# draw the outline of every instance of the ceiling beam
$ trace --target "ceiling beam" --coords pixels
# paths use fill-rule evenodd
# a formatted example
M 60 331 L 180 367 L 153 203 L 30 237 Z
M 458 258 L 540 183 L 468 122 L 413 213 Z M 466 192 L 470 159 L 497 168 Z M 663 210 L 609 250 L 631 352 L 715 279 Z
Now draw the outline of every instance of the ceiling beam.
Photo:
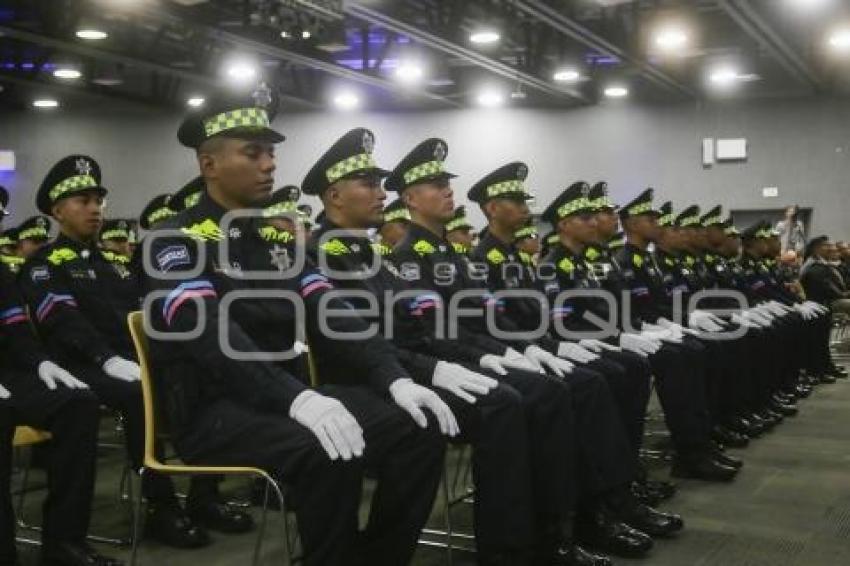
M 691 88 L 644 60 L 613 44 L 560 11 L 539 0 L 509 0 L 515 7 L 522 12 L 548 25 L 560 33 L 603 54 L 614 57 L 637 68 L 642 76 L 659 86 L 671 91 L 693 98 L 697 98 L 697 93 Z
M 488 56 L 428 32 L 414 25 L 409 24 L 354 1 L 344 3 L 344 13 L 395 32 L 406 35 L 425 45 L 449 55 L 472 63 L 481 68 L 554 97 L 581 103 L 589 103 L 588 98 L 576 89 L 559 87 Z
M 121 64 L 141 70 L 173 77 L 218 90 L 223 88 L 222 83 L 207 76 L 132 57 L 122 55 L 101 49 L 48 37 L 0 25 L 0 35 L 20 41 L 93 59 L 108 62 Z M 289 95 L 279 95 L 282 102 L 288 102 L 316 110 L 322 106 L 313 101 Z
M 801 83 L 815 90 L 823 90 L 823 84 L 809 64 L 781 37 L 771 27 L 765 20 L 753 7 L 751 2 L 736 0 L 717 0 L 718 4 L 739 26 L 745 32 L 763 48 L 790 74 Z
M 459 103 L 444 96 L 423 90 L 410 90 L 392 81 L 353 70 L 338 64 L 306 55 L 247 37 L 196 21 L 184 19 L 170 12 L 164 7 L 152 8 L 143 6 L 127 7 L 126 9 L 152 20 L 182 26 L 201 32 L 209 38 L 236 46 L 249 51 L 293 63 L 305 67 L 317 69 L 334 76 L 385 90 L 405 98 L 411 97 L 436 101 L 448 106 L 459 107 Z

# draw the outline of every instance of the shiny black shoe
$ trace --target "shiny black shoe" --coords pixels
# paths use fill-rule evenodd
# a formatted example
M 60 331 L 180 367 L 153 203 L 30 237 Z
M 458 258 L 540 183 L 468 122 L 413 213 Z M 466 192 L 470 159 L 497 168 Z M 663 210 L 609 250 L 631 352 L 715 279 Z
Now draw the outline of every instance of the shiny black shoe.
M 836 383 L 837 379 L 833 376 L 827 373 L 823 373 L 816 376 L 816 380 L 817 378 L 820 384 L 832 384 Z
M 620 515 L 622 522 L 631 527 L 652 537 L 668 537 L 680 531 L 684 527 L 684 523 L 682 519 L 679 515 L 660 512 L 648 506 L 642 504 L 638 504 L 621 512 Z
M 567 563 L 576 566 L 612 566 L 612 561 L 609 557 L 602 554 L 595 553 L 583 548 L 577 544 L 572 547 L 572 562 Z
M 646 555 L 651 549 L 653 545 L 652 539 L 646 534 L 636 530 L 619 521 L 608 512 L 597 509 L 589 518 L 576 524 L 576 537 L 582 544 L 611 555 L 627 558 L 640 558 Z
M 741 448 L 746 447 L 749 443 L 749 437 L 738 433 L 725 427 L 718 425 L 712 431 L 712 438 L 717 442 L 725 446 L 735 448 Z
M 663 501 L 663 499 L 659 493 L 644 483 L 634 482 L 631 487 L 631 491 L 636 500 L 643 504 L 651 506 L 657 505 Z
M 591 552 L 577 545 L 571 544 L 564 544 L 555 549 L 548 549 L 542 556 L 539 552 L 533 561 L 534 566 L 612 566 L 612 562 L 610 558 L 604 555 Z M 504 566 L 515 566 L 516 562 L 504 562 Z M 488 562 L 483 562 L 479 561 L 479 563 L 486 564 L 491 564 Z M 520 560 L 519 564 L 524 564 Z
M 784 417 L 780 414 L 774 411 L 768 407 L 764 407 L 759 413 L 759 416 L 764 420 L 768 422 L 769 426 L 774 427 L 784 421 Z
M 251 515 L 225 503 L 213 500 L 204 502 L 187 504 L 187 514 L 197 524 L 209 530 L 231 534 L 238 534 L 250 532 L 254 527 L 254 521 Z
M 645 483 L 648 488 L 653 490 L 661 496 L 663 500 L 668 500 L 674 497 L 677 491 L 677 486 L 673 483 L 668 481 L 648 479 Z
M 698 455 L 677 456 L 674 461 L 671 472 L 674 477 L 694 479 L 715 482 L 729 482 L 733 480 L 737 474 L 738 470 L 720 463 L 713 458 L 711 454 L 707 453 L 703 453 Z
M 777 391 L 771 398 L 772 400 L 780 403 L 792 405 L 796 404 L 798 398 L 793 394 L 782 391 Z
M 718 450 L 713 453 L 713 459 L 722 465 L 733 468 L 736 470 L 740 470 L 743 466 L 743 461 L 727 454 L 720 450 Z
M 848 377 L 848 373 L 846 369 L 842 367 L 836 365 L 831 363 L 827 371 L 831 375 L 839 379 L 843 379 Z
M 43 548 L 41 556 L 41 566 L 124 566 L 123 561 L 102 555 L 86 543 L 63 543 L 61 544 L 48 546 Z
M 758 413 L 753 413 L 747 417 L 750 422 L 756 426 L 760 426 L 765 433 L 773 429 L 777 423 L 779 422 L 765 415 L 761 411 Z
M 174 548 L 187 549 L 201 548 L 209 545 L 212 541 L 205 529 L 194 523 L 184 511 L 177 504 L 150 505 L 145 523 L 145 534 L 163 544 Z
M 760 437 L 765 431 L 764 426 L 753 424 L 751 421 L 744 417 L 737 417 L 730 420 L 726 423 L 726 427 L 731 430 L 750 439 Z
M 794 388 L 800 398 L 806 398 L 810 396 L 812 391 L 811 387 L 804 384 L 799 384 Z
M 796 416 L 798 413 L 798 407 L 792 404 L 782 403 L 774 400 L 769 406 L 771 410 L 781 415 L 786 417 L 791 416 Z

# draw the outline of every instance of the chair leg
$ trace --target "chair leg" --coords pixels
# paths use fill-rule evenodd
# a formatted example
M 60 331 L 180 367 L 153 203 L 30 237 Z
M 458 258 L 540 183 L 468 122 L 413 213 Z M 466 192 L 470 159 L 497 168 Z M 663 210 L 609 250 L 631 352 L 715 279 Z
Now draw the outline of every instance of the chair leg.
M 258 566 L 260 557 L 261 548 L 265 531 L 267 520 L 270 485 L 267 479 L 264 491 L 262 512 L 254 549 L 252 565 L 254 566 Z
M 136 496 L 135 503 L 133 510 L 134 518 L 132 522 L 132 527 L 133 531 L 131 543 L 132 547 L 129 566 L 135 566 L 137 559 L 138 547 L 141 540 L 142 508 L 143 504 L 142 491 L 141 487 L 140 487 Z M 146 469 L 143 466 L 139 471 L 139 478 L 140 486 Z
M 28 527 L 24 517 L 24 511 L 25 497 L 28 490 L 29 475 L 31 468 L 31 453 L 28 453 L 26 459 L 22 472 L 20 490 L 17 498 L 16 513 L 18 526 L 25 528 Z
M 453 566 L 453 532 L 451 516 L 451 495 L 449 490 L 448 471 L 446 466 L 444 464 L 443 473 L 443 488 L 445 516 L 446 542 L 446 562 L 448 566 Z

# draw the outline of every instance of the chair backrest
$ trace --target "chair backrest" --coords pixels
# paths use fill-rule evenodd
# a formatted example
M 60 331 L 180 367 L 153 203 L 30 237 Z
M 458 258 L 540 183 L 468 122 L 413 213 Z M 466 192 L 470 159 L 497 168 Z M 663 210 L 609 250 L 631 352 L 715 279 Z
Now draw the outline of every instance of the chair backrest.
M 149 344 L 144 328 L 143 312 L 135 311 L 128 314 L 128 325 L 135 347 L 140 368 L 144 413 L 145 429 L 144 462 L 145 467 L 161 465 L 156 456 L 155 450 L 156 428 L 156 413 L 157 415 L 155 385 L 151 373 L 149 357 Z

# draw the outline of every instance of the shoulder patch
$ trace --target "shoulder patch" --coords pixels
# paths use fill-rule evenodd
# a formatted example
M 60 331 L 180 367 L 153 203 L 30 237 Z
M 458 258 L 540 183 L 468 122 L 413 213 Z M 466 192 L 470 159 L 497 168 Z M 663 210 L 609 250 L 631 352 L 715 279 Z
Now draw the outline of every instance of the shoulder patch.
M 184 233 L 197 240 L 204 241 L 212 240 L 217 241 L 223 239 L 223 234 L 217 223 L 208 218 L 203 221 L 181 229 Z
M 168 271 L 173 268 L 182 265 L 190 265 L 191 262 L 188 247 L 182 244 L 169 246 L 158 252 L 155 259 L 160 270 L 164 271 Z
M 635 266 L 639 268 L 643 265 L 644 261 L 642 256 L 638 253 L 634 253 L 632 256 L 632 261 Z
M 290 233 L 284 230 L 280 230 L 272 226 L 263 226 L 258 231 L 259 236 L 265 241 L 270 242 L 274 242 L 287 243 L 293 240 L 295 238 Z
M 418 240 L 413 246 L 413 250 L 422 255 L 433 254 L 436 250 L 432 244 L 425 240 Z
M 671 267 L 675 266 L 675 262 L 673 258 L 671 257 L 666 257 L 664 261 L 665 261 L 665 264 Z
M 324 252 L 330 255 L 336 256 L 343 255 L 350 253 L 350 249 L 341 241 L 335 238 L 322 243 L 320 247 Z
M 455 252 L 459 254 L 465 255 L 469 253 L 470 249 L 466 246 L 460 243 L 454 242 L 452 242 L 452 247 Z
M 57 265 L 76 259 L 79 255 L 72 248 L 58 248 L 51 251 L 47 258 L 50 263 Z
M 488 261 L 494 264 L 499 264 L 505 261 L 505 257 L 503 253 L 497 248 L 491 248 L 486 255 Z
M 558 262 L 558 269 L 567 273 L 571 273 L 575 270 L 575 266 L 571 259 L 567 257 L 565 257 Z
M 585 257 L 587 260 L 592 262 L 599 258 L 600 254 L 596 248 L 591 247 L 586 249 L 585 253 Z

